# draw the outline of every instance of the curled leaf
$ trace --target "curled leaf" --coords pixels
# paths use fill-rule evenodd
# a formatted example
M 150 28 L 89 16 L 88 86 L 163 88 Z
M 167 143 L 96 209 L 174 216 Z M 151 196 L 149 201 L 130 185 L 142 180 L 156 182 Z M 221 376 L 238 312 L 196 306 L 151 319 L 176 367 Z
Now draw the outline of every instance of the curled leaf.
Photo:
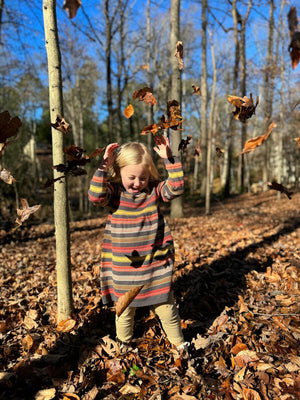
M 75 325 L 76 325 L 76 321 L 75 320 L 70 318 L 71 319 L 64 320 L 60 322 L 59 323 L 57 326 L 57 331 L 62 332 L 68 332 L 72 331 Z
M 135 287 L 126 292 L 125 294 L 120 297 L 116 303 L 116 315 L 119 317 L 134 299 L 142 289 L 144 286 L 145 285 L 142 285 Z
M 22 207 L 21 209 L 17 209 L 17 213 L 18 217 L 15 222 L 19 225 L 22 225 L 23 222 L 29 218 L 31 214 L 35 213 L 41 206 L 42 205 L 37 205 L 30 207 L 29 206 L 27 200 L 23 198 L 21 198 L 20 201 L 21 201 Z
M 250 139 L 245 142 L 243 151 L 238 154 L 239 155 L 241 155 L 252 151 L 266 141 L 273 129 L 273 128 L 277 126 L 273 121 L 269 126 L 267 132 L 263 135 Z
M 200 87 L 193 85 L 192 84 L 193 92 L 192 94 L 201 95 L 201 92 Z
M 1 170 L 0 171 L 0 179 L 2 179 L 5 183 L 9 184 L 13 184 L 11 183 L 16 182 L 16 179 L 12 176 L 10 172 L 4 168 Z
M 50 125 L 55 129 L 65 134 L 69 132 L 70 128 L 69 130 L 70 125 L 66 122 L 64 118 L 59 115 L 57 115 L 55 123 L 51 123 Z
M 133 95 L 133 99 L 137 99 L 140 101 L 142 101 L 150 105 L 156 105 L 157 103 L 156 99 L 155 98 L 152 93 L 152 89 L 148 87 L 144 87 L 144 88 L 134 91 Z
M 257 95 L 256 104 L 254 105 L 252 94 L 251 92 L 249 99 L 247 96 L 241 97 L 230 95 L 227 98 L 228 102 L 236 107 L 236 108 L 233 112 L 234 118 L 244 123 L 245 123 L 247 119 L 251 118 L 254 113 L 255 115 L 255 111 L 257 106 L 259 102 L 259 98 Z
M 63 7 L 68 13 L 69 18 L 71 19 L 75 17 L 79 8 L 81 5 L 81 0 L 64 0 Z
M 268 182 L 267 184 L 270 189 L 273 189 L 285 194 L 290 199 L 292 199 L 291 195 L 294 193 L 290 191 L 285 187 L 281 184 L 278 183 L 274 181 L 272 182 Z

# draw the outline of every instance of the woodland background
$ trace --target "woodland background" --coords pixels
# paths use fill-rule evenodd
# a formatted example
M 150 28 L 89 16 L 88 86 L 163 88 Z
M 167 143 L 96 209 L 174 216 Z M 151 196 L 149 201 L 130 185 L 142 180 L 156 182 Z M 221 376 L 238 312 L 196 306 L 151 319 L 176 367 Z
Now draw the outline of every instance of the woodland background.
M 0 110 L 20 118 L 22 126 L 1 152 L 0 172 L 9 171 L 14 178 L 10 182 L 0 181 L 0 280 L 1 288 L 0 311 L 0 399 L 68 400 L 118 399 L 227 400 L 298 400 L 300 391 L 299 262 L 300 258 L 299 205 L 299 124 L 299 67 L 289 54 L 291 32 L 287 15 L 293 4 L 286 1 L 246 2 L 184 1 L 114 1 L 84 2 L 70 19 L 61 2 L 56 5 L 61 58 L 64 116 L 71 129 L 63 135 L 66 146 L 76 145 L 89 154 L 113 141 L 140 140 L 153 147 L 152 133 L 141 135 L 142 130 L 166 114 L 168 101 L 173 100 L 174 75 L 178 82 L 183 130 L 169 129 L 173 142 L 192 135 L 191 142 L 180 153 L 184 167 L 186 188 L 181 207 L 182 218 L 175 218 L 167 205 L 162 206 L 174 235 L 176 258 L 173 285 L 186 339 L 191 342 L 190 357 L 179 354 L 170 346 L 155 316 L 147 309 L 138 313 L 132 347 L 123 355 L 114 337 L 114 307 L 102 306 L 99 285 L 99 266 L 105 214 L 87 203 L 87 187 L 101 156 L 94 157 L 84 165 L 86 175 L 70 176 L 67 181 L 70 222 L 66 219 L 67 240 L 56 228 L 61 221 L 56 215 L 55 196 L 65 180 L 46 186 L 53 173 L 53 120 L 49 112 L 49 94 L 42 5 L 37 1 L 0 0 Z M 227 101 L 228 95 L 247 96 L 260 97 L 255 113 L 244 123 L 233 118 L 234 106 Z M 266 141 L 249 153 L 238 156 L 247 140 L 265 134 L 273 121 L 276 125 Z M 153 107 L 133 99 L 133 92 L 146 86 L 151 87 L 157 102 Z M 172 36 L 174 25 L 180 26 L 179 40 L 183 43 L 183 68 L 179 73 Z M 268 190 L 268 181 L 281 182 L 286 189 L 281 193 Z M 59 319 L 59 310 L 67 303 L 72 312 L 67 319 Z M 124 116 L 124 110 L 130 103 L 135 107 L 130 119 Z M 59 285 L 72 295 L 60 302 Z M 61 263 L 65 268 L 72 284 L 61 278 Z M 180 9 L 176 23 L 171 21 L 175 8 Z M 44 0 L 44 5 L 56 4 L 50 0 Z M 201 153 L 194 155 L 200 143 Z M 298 33 L 297 19 L 293 29 Z
M 206 174 L 210 175 L 209 187 L 214 196 L 227 196 L 245 191 L 266 189 L 266 182 L 272 180 L 290 186 L 297 186 L 299 178 L 299 148 L 294 139 L 299 136 L 299 66 L 293 69 L 289 52 L 290 36 L 287 15 L 293 2 L 283 1 L 224 2 L 221 7 L 217 1 L 202 2 L 182 1 L 180 15 L 180 39 L 184 46 L 183 67 L 181 71 L 181 114 L 184 120 L 181 131 L 176 132 L 184 138 L 192 134 L 193 140 L 183 155 L 186 183 L 185 199 L 205 198 Z M 70 131 L 66 136 L 66 146 L 74 144 L 81 147 L 90 155 L 95 148 L 103 147 L 112 141 L 124 142 L 130 140 L 148 141 L 149 146 L 155 145 L 150 135 L 140 136 L 144 127 L 159 120 L 166 111 L 170 99 L 171 63 L 176 49 L 169 49 L 170 23 L 170 4 L 166 2 L 153 2 L 149 1 L 105 1 L 84 3 L 79 9 L 75 18 L 69 19 L 61 1 L 57 3 L 58 29 L 62 59 L 62 73 L 64 104 L 64 117 L 70 125 Z M 0 111 L 8 110 L 11 116 L 18 116 L 22 122 L 17 138 L 12 145 L 7 147 L 1 158 L 1 167 L 10 171 L 18 182 L 11 185 L 1 184 L 1 227 L 10 229 L 20 196 L 28 199 L 30 204 L 44 203 L 38 217 L 43 221 L 51 220 L 52 188 L 45 189 L 46 180 L 52 177 L 51 141 L 48 90 L 47 65 L 43 27 L 42 7 L 39 1 L 1 1 L 0 74 Z M 71 177 L 69 181 L 70 217 L 75 219 L 91 213 L 86 194 L 90 178 L 100 159 L 99 156 L 86 166 L 87 175 L 83 177 Z M 244 124 L 232 118 L 233 107 L 227 100 L 227 95 L 248 96 L 259 97 L 256 114 Z M 263 135 L 272 120 L 277 125 L 264 145 L 256 151 L 237 157 L 247 139 Z M 146 86 L 152 89 L 158 104 L 152 107 L 132 98 L 133 91 Z M 123 110 L 131 103 L 136 111 L 129 120 L 124 117 Z M 207 146 L 212 145 L 211 168 L 207 169 Z M 194 158 L 194 149 L 200 139 L 202 154 Z M 201 89 L 201 96 L 193 94 L 193 85 Z M 222 152 L 215 153 L 217 146 Z

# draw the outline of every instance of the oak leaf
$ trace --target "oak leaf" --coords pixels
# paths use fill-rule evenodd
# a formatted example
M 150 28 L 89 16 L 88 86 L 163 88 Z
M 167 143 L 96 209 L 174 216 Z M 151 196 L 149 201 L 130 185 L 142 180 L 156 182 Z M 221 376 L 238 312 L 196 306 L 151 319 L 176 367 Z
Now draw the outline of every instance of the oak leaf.
M 149 133 L 152 133 L 154 135 L 157 133 L 158 129 L 157 125 L 155 123 L 150 125 L 149 125 L 143 128 L 142 133 L 141 131 L 141 135 L 145 135 Z
M 134 108 L 130 103 L 124 110 L 124 115 L 128 120 L 134 113 Z
M 192 139 L 192 136 L 190 135 L 185 139 L 181 139 L 181 140 L 178 147 L 178 151 L 182 151 L 186 150 L 187 147 L 190 143 Z
M 118 298 L 118 300 L 115 305 L 116 311 L 116 315 L 119 317 L 134 299 L 137 296 L 144 286 L 145 285 L 139 285 L 141 286 L 137 286 L 131 289 L 124 294 Z
M 267 132 L 263 135 L 247 140 L 244 145 L 243 151 L 237 154 L 237 156 L 247 153 L 252 151 L 266 141 L 273 129 L 273 128 L 277 126 L 273 121 L 269 126 Z

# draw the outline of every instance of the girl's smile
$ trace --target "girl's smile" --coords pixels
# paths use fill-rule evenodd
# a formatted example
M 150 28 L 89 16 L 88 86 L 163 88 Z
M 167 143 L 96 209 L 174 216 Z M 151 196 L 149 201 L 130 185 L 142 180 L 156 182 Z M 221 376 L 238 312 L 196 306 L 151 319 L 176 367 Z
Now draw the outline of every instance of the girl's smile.
M 132 165 L 128 165 L 121 168 L 120 172 L 122 183 L 126 191 L 130 193 L 138 193 L 147 187 L 150 175 L 147 166 L 140 164 L 136 164 Z

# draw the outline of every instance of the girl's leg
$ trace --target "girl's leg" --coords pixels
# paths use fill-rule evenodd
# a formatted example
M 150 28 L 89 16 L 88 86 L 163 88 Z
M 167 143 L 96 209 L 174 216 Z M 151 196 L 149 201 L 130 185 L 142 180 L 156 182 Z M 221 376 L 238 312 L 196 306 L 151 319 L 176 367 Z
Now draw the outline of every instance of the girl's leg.
M 133 307 L 127 307 L 124 311 L 119 317 L 116 314 L 115 324 L 116 322 L 116 335 L 118 339 L 122 342 L 126 343 L 130 342 L 131 338 L 132 338 L 134 322 L 135 308 Z
M 169 341 L 174 345 L 179 346 L 184 343 L 184 339 L 181 327 L 181 322 L 180 318 L 175 302 L 174 297 L 172 292 L 170 292 L 169 298 L 167 302 L 163 303 L 153 306 L 154 311 L 158 316 L 162 324 L 162 326 L 166 334 Z

